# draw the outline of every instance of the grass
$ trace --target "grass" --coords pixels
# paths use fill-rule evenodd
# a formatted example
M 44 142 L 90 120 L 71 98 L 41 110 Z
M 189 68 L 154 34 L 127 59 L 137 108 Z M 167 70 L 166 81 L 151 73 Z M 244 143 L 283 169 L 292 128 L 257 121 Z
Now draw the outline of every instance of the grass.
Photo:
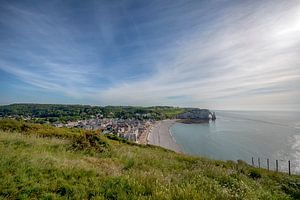
M 300 199 L 300 176 L 290 176 L 284 173 L 269 172 L 263 169 L 254 168 L 242 162 L 228 162 L 218 161 L 178 154 L 160 147 L 138 145 L 114 138 L 99 136 L 94 133 L 77 130 L 72 130 L 73 135 L 62 137 L 62 134 L 46 135 L 36 134 L 32 131 L 24 132 L 7 130 L 3 131 L 3 127 L 0 122 L 0 168 L 0 199 Z M 53 128 L 57 133 L 62 129 Z

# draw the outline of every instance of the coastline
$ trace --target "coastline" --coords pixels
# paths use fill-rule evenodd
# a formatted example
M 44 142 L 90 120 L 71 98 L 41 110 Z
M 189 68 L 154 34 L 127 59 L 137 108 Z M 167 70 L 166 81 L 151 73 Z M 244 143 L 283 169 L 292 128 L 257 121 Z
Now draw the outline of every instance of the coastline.
M 182 151 L 180 147 L 176 142 L 175 138 L 172 135 L 170 129 L 172 125 L 177 121 L 175 120 L 161 120 L 163 121 L 158 121 L 152 128 L 152 129 L 149 133 L 147 139 L 147 143 L 153 145 L 160 146 L 167 149 L 172 150 L 176 152 L 182 153 Z

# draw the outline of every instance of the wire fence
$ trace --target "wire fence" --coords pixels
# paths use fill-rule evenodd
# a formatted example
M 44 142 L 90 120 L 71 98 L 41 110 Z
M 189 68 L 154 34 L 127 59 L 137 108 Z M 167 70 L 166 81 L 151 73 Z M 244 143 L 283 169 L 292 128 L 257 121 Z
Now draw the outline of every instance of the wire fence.
M 289 175 L 293 174 L 298 175 L 300 174 L 300 161 L 287 160 L 279 159 L 275 159 L 256 157 L 252 157 L 250 161 L 246 162 L 249 164 L 250 164 L 255 167 L 262 168 L 269 170 L 269 171 L 282 172 L 288 173 Z

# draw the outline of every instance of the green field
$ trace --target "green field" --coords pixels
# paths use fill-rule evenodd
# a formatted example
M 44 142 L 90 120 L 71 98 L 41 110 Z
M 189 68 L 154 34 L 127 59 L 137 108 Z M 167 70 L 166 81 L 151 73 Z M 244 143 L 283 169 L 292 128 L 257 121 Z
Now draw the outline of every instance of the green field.
M 300 199 L 300 177 L 281 173 L 269 172 L 265 170 L 253 168 L 242 162 L 237 163 L 218 161 L 178 154 L 158 147 L 137 145 L 115 137 L 98 136 L 93 132 L 88 132 L 76 129 L 63 129 L 40 125 L 36 125 L 10 120 L 0 120 L 0 199 Z

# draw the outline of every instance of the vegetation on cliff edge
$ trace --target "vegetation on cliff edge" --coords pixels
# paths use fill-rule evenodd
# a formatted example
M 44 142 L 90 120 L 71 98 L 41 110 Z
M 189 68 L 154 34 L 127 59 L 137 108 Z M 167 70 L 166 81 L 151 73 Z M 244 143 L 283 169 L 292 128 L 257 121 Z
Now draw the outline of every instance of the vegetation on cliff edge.
M 225 162 L 206 159 L 179 154 L 162 148 L 146 145 L 138 145 L 115 137 L 99 135 L 95 132 L 75 129 L 64 129 L 32 124 L 10 120 L 0 120 L 0 199 L 129 199 L 300 199 L 300 176 L 292 176 L 282 173 L 269 172 L 265 170 L 254 168 L 242 162 L 235 163 L 231 161 Z

